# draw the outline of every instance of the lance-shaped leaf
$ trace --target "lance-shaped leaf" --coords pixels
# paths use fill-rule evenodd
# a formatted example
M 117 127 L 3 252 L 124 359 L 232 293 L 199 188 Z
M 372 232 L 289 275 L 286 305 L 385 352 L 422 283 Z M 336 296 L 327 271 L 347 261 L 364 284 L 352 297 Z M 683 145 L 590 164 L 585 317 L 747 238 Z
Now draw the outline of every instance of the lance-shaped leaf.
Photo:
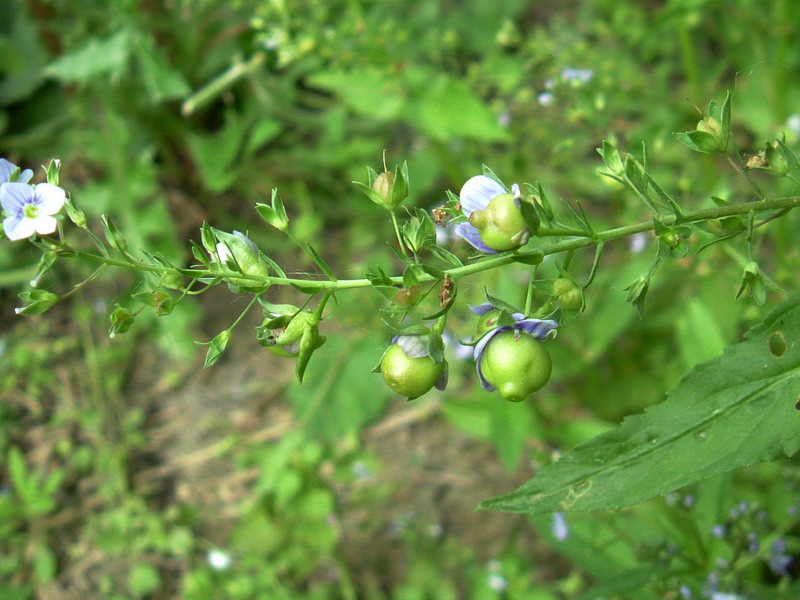
M 577 447 L 546 468 L 515 492 L 482 502 L 481 507 L 516 512 L 587 511 L 618 508 L 638 503 L 708 477 L 740 467 L 793 455 L 800 449 L 800 413 L 795 408 L 800 385 L 800 295 L 782 304 L 759 325 L 747 333 L 745 340 L 726 349 L 725 353 L 695 367 L 667 397 L 665 401 L 623 421 L 618 428 Z

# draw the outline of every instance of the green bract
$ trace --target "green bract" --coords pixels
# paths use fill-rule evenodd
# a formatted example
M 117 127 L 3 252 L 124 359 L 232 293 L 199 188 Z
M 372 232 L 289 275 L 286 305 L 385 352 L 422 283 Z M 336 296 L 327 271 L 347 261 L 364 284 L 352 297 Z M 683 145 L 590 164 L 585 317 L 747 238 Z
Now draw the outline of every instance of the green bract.
M 493 337 L 483 352 L 481 360 L 481 368 L 484 379 L 498 390 L 505 399 L 516 402 L 524 400 L 528 395 L 541 389 L 549 380 L 552 368 L 552 363 L 548 350 L 536 339 L 527 333 L 508 330 L 500 332 Z
M 429 391 L 443 375 L 447 362 L 435 363 L 429 355 L 416 358 L 409 357 L 398 344 L 392 344 L 381 359 L 380 370 L 382 375 L 388 386 L 397 394 L 411 398 L 419 397 Z

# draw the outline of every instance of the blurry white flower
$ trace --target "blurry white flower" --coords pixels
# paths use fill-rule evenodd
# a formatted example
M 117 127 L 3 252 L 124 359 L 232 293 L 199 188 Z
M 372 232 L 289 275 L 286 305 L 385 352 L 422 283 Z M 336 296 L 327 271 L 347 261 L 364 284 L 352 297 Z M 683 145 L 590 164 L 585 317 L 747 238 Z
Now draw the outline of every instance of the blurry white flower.
M 215 570 L 224 570 L 230 567 L 232 561 L 231 556 L 227 553 L 217 549 L 212 549 L 207 554 L 207 561 L 210 567 Z
M 547 92 L 543 92 L 538 95 L 537 99 L 540 105 L 545 106 L 549 106 L 553 104 L 555 100 L 554 94 Z
M 496 574 L 491 574 L 487 579 L 487 583 L 488 587 L 497 592 L 502 592 L 506 590 L 508 585 L 506 578 L 500 575 Z
M 567 68 L 562 70 L 561 75 L 562 79 L 568 82 L 574 82 L 579 84 L 586 83 L 592 79 L 594 75 L 594 71 L 590 69 L 583 69 Z

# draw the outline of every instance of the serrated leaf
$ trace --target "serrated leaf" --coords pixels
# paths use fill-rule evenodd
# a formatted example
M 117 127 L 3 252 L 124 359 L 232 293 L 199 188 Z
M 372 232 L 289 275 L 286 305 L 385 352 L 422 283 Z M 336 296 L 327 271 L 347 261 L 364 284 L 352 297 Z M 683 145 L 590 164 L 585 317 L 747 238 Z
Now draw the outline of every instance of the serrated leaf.
M 792 455 L 800 449 L 800 412 L 794 409 L 800 388 L 800 297 L 795 296 L 781 305 L 758 326 L 748 332 L 745 340 L 726 349 L 725 354 L 696 366 L 668 396 L 666 400 L 641 414 L 626 418 L 620 427 L 575 448 L 514 492 L 482 502 L 481 507 L 516 512 L 586 511 L 618 508 L 638 503 L 716 474 L 740 467 Z M 785 350 L 779 357 L 771 354 L 769 340 L 778 331 L 787 342 Z
M 47 75 L 66 83 L 86 82 L 97 76 L 114 76 L 119 77 L 126 66 L 132 46 L 131 36 L 128 30 L 124 29 L 106 38 L 102 39 L 92 39 L 84 45 L 63 55 L 44 69 Z

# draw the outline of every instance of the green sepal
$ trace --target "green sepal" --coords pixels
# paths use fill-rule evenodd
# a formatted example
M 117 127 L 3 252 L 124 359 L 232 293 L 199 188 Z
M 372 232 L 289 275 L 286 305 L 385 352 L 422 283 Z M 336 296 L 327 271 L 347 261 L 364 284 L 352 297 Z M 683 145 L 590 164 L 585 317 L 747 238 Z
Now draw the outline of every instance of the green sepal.
M 204 221 L 200 228 L 202 244 L 207 253 L 213 257 L 216 256 L 216 246 L 217 240 L 214 234 L 213 229 L 208 223 Z
M 230 340 L 231 334 L 231 330 L 228 329 L 223 331 L 218 334 L 209 342 L 197 342 L 199 345 L 208 346 L 203 368 L 207 368 L 215 364 L 223 354 Z
M 738 299 L 742 294 L 744 290 L 749 288 L 750 293 L 755 303 L 759 306 L 765 305 L 766 299 L 766 287 L 763 276 L 761 275 L 759 266 L 756 262 L 751 261 L 745 265 L 740 287 L 735 297 Z
M 107 215 L 103 214 L 100 218 L 101 223 L 106 240 L 109 244 L 120 252 L 125 253 L 127 249 L 127 243 L 120 231 Z
M 118 304 L 115 304 L 115 308 L 110 315 L 110 320 L 111 324 L 109 330 L 109 337 L 113 339 L 116 335 L 126 333 L 130 328 L 134 321 L 134 316 L 132 312 Z
M 449 268 L 458 268 L 463 266 L 463 262 L 453 253 L 437 245 L 433 245 L 428 248 L 433 256 L 433 257 L 445 264 Z
M 800 162 L 792 149 L 787 146 L 782 140 L 776 140 L 787 166 L 787 175 L 796 179 L 800 179 Z
M 405 268 L 402 276 L 403 280 L 403 287 L 408 288 L 420 285 L 419 279 L 417 274 L 419 267 L 415 265 L 410 265 Z
M 67 198 L 64 206 L 69 219 L 79 228 L 86 229 L 87 225 L 87 221 L 85 213 L 75 205 L 71 198 Z
M 306 329 L 301 337 L 299 354 L 297 359 L 295 372 L 298 382 L 302 383 L 305 372 L 311 357 L 315 351 L 325 343 L 327 337 L 320 336 L 317 327 L 313 326 Z
M 484 164 L 482 166 L 482 174 L 487 177 L 493 180 L 502 186 L 506 190 L 510 189 L 494 172 L 491 168 Z
M 601 147 L 596 149 L 598 153 L 603 159 L 604 163 L 614 176 L 620 177 L 623 175 L 624 171 L 623 161 L 619 152 L 615 146 L 610 142 L 603 140 Z
M 696 151 L 706 153 L 723 153 L 727 151 L 731 130 L 731 94 L 728 89 L 725 99 L 721 105 L 714 100 L 710 101 L 707 114 L 698 124 L 695 130 L 687 132 L 674 132 L 673 135 L 686 146 Z
M 722 152 L 719 140 L 711 134 L 703 131 L 694 130 L 687 132 L 673 132 L 673 135 L 682 143 L 694 151 L 705 153 L 718 153 Z
M 191 251 L 195 259 L 201 264 L 207 268 L 211 268 L 211 263 L 208 257 L 208 254 L 204 251 L 203 247 L 194 240 L 190 240 Z
M 285 208 L 284 204 L 278 192 L 277 188 L 272 190 L 271 205 L 260 203 L 255 204 L 256 210 L 261 218 L 270 225 L 280 231 L 285 233 L 288 229 L 289 220 Z
M 19 298 L 29 304 L 15 309 L 15 313 L 19 315 L 31 315 L 43 313 L 53 306 L 59 300 L 59 296 L 51 292 L 40 289 L 26 291 L 19 294 Z
M 61 161 L 58 159 L 52 159 L 48 165 L 45 170 L 46 174 L 47 183 L 58 186 L 60 179 L 60 175 Z
M 646 275 L 642 275 L 623 290 L 628 292 L 626 300 L 635 306 L 640 316 L 642 315 L 647 292 L 650 284 L 650 273 Z
M 524 221 L 531 235 L 535 235 L 539 228 L 541 220 L 535 205 L 530 199 L 523 197 L 519 197 L 520 207 L 520 211 Z
M 444 349 L 445 348 L 443 339 L 441 335 L 433 331 L 431 331 L 428 337 L 428 354 L 435 364 L 441 364 L 445 359 Z
M 411 335 L 427 335 L 430 333 L 430 329 L 422 325 L 416 325 L 404 326 L 396 325 L 384 319 L 383 324 L 392 336 Z
M 492 304 L 495 308 L 506 311 L 510 314 L 511 313 L 523 313 L 523 311 L 516 307 L 500 299 L 489 294 L 488 289 L 484 287 L 484 294 L 488 302 Z
M 37 266 L 37 271 L 31 283 L 32 288 L 33 287 L 37 286 L 42 277 L 50 270 L 59 256 L 55 251 L 50 250 L 44 252 L 41 257 Z

